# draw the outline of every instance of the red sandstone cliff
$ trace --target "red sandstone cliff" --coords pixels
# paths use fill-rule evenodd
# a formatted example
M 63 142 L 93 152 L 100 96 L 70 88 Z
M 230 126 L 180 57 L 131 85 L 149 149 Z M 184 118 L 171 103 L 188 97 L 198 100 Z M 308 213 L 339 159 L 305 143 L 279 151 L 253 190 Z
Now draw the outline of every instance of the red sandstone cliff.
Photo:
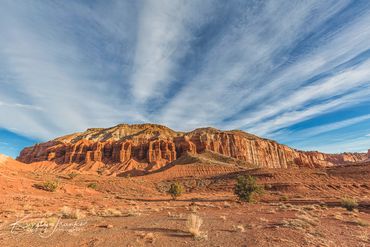
M 318 152 L 308 152 L 298 151 L 287 146 L 279 144 L 274 141 L 260 138 L 242 131 L 222 131 L 211 128 L 201 128 L 187 133 L 174 131 L 164 126 L 152 124 L 122 124 L 105 130 L 100 128 L 90 129 L 82 133 L 78 133 L 58 138 L 49 142 L 38 144 L 32 147 L 25 148 L 17 159 L 22 162 L 29 163 L 40 161 L 53 161 L 59 164 L 77 163 L 84 164 L 95 162 L 101 162 L 108 166 L 120 164 L 125 167 L 124 170 L 136 169 L 140 165 L 142 170 L 150 171 L 159 169 L 187 153 L 198 154 L 208 150 L 243 161 L 254 166 L 274 168 L 287 168 L 292 166 L 307 167 L 320 167 L 366 160 L 368 155 L 360 153 L 326 154 Z

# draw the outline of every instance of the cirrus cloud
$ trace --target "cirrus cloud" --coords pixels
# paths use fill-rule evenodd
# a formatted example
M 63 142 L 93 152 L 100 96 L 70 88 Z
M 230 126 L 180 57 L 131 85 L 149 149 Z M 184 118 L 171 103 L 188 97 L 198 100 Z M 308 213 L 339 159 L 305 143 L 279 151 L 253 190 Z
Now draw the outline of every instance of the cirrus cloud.
M 185 130 L 209 125 L 225 129 L 241 129 L 305 149 L 314 147 L 335 152 L 344 150 L 352 140 L 355 146 L 350 150 L 363 150 L 370 145 L 367 126 L 370 103 L 370 27 L 370 3 L 366 1 L 251 1 L 218 1 L 145 0 L 141 1 L 107 1 L 101 2 L 67 1 L 3 1 L 0 13 L 0 128 L 41 141 L 72 132 L 81 131 L 89 127 L 106 127 L 123 122 L 152 122 L 165 124 L 174 129 Z M 334 132 L 329 144 L 323 145 L 321 137 Z M 303 138 L 310 138 L 312 143 L 303 145 Z

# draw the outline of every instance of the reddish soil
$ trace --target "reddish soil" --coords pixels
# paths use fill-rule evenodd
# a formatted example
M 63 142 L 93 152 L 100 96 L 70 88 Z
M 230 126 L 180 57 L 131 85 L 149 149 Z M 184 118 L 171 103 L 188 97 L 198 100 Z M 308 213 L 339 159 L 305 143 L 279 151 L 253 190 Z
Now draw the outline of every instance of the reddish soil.
M 27 165 L 10 159 L 0 158 L 0 246 L 370 246 L 370 163 L 366 163 L 326 168 L 267 169 L 247 169 L 222 163 L 201 161 L 176 163 L 164 169 L 144 176 L 130 177 L 119 177 L 91 174 L 80 172 L 75 176 L 71 175 L 72 170 L 64 170 L 49 163 Z M 258 184 L 265 185 L 265 193 L 256 204 L 239 203 L 233 193 L 235 178 L 243 173 L 256 176 Z M 190 214 L 196 214 L 203 220 L 200 236 L 196 237 L 189 233 L 187 220 Z M 177 181 L 185 186 L 186 192 L 176 201 L 171 200 L 166 192 L 173 181 Z M 355 199 L 359 204 L 358 208 L 351 212 L 341 207 L 341 199 L 346 197 Z M 45 191 L 33 186 L 46 181 L 58 181 L 59 187 L 53 192 Z

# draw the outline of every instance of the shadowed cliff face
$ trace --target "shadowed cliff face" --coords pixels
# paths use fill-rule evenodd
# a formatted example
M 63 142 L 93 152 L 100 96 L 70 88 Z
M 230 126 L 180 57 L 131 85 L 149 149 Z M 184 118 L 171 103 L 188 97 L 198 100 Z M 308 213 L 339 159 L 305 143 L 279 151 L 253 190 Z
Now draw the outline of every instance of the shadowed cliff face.
M 278 168 L 299 167 L 320 167 L 366 160 L 368 155 L 360 153 L 328 154 L 317 152 L 305 152 L 296 150 L 271 140 L 263 139 L 239 130 L 231 131 L 222 131 L 211 128 L 201 128 L 187 133 L 174 131 L 164 126 L 152 124 L 137 124 L 133 125 L 124 124 L 106 129 L 97 128 L 88 130 L 82 133 L 78 133 L 61 137 L 51 141 L 26 148 L 21 152 L 17 160 L 27 163 L 42 161 L 53 161 L 59 164 L 68 164 L 72 163 L 85 164 L 93 162 L 101 162 L 107 165 L 137 163 L 146 166 L 146 170 L 156 170 L 170 163 L 185 154 L 199 154 L 209 151 L 240 160 L 247 164 L 260 167 Z

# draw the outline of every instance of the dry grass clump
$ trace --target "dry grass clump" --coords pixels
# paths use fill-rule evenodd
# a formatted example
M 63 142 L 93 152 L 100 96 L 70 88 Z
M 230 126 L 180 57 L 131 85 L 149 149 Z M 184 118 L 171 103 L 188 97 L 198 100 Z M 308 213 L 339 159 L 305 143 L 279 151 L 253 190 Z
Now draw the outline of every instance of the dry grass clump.
M 73 172 L 69 174 L 68 173 L 68 178 L 71 179 L 76 178 L 74 177 L 78 176 L 78 174 L 74 172 Z
M 283 226 L 290 228 L 297 229 L 304 229 L 309 227 L 311 226 L 307 223 L 299 219 L 289 219 L 287 220 L 283 220 L 282 222 Z
M 208 203 L 203 203 L 202 205 L 203 207 L 212 208 L 220 208 L 218 206 Z
M 353 211 L 358 205 L 357 201 L 355 199 L 349 198 L 343 198 L 341 201 L 341 205 L 344 209 L 345 208 L 349 211 Z
M 190 208 L 191 212 L 195 213 L 198 212 L 199 208 L 199 206 L 195 205 L 194 205 L 190 206 Z
M 194 214 L 190 214 L 187 221 L 187 230 L 195 239 L 199 240 L 208 238 L 207 234 L 205 232 L 201 232 L 200 229 L 201 225 L 203 224 L 203 220 L 198 215 Z
M 262 222 L 269 222 L 269 220 L 265 218 L 262 217 L 258 219 Z
M 155 241 L 155 234 L 151 232 L 147 233 L 143 232 L 137 232 L 137 235 L 147 243 L 149 243 L 153 244 Z
M 55 181 L 46 181 L 40 184 L 34 184 L 33 187 L 35 187 L 35 188 L 51 192 L 55 192 L 59 186 L 59 182 Z
M 368 231 L 361 231 L 357 232 L 353 232 L 355 233 L 351 236 L 354 237 L 358 240 L 360 241 L 358 242 L 362 242 L 366 244 L 370 243 L 370 233 L 369 235 Z M 368 246 L 366 245 L 361 245 L 364 246 Z M 359 246 L 361 246 L 360 244 Z
M 281 197 L 280 195 L 279 201 L 286 201 L 290 198 L 286 195 L 282 195 Z
M 57 223 L 59 219 L 56 217 L 50 217 L 46 219 L 46 223 L 47 222 L 49 226 L 55 226 Z
M 316 211 L 314 210 L 319 211 L 321 210 L 320 206 L 316 205 L 305 205 L 307 206 L 303 206 L 302 209 L 306 211 Z
M 106 209 L 98 215 L 105 217 L 119 217 L 123 216 L 122 212 L 120 210 L 112 208 L 108 208 Z
M 185 207 L 186 209 L 194 213 L 197 213 L 200 208 L 197 204 L 193 203 L 189 204 L 191 205 Z
M 285 211 L 283 210 L 289 210 L 293 208 L 295 208 L 292 204 L 288 203 L 278 203 L 278 206 L 279 210 Z
M 303 215 L 298 215 L 297 218 L 305 222 L 306 222 L 312 226 L 316 226 L 318 222 L 317 223 L 317 219 L 314 218 L 307 214 L 301 214 Z
M 178 214 L 173 214 L 172 212 L 168 212 L 168 216 L 172 218 L 181 219 L 183 218 L 183 214 L 182 213 Z
M 93 182 L 94 183 L 90 183 L 86 186 L 89 188 L 96 190 L 98 186 L 97 183 Z
M 150 233 L 152 232 L 148 233 L 143 237 L 145 241 L 145 242 L 150 243 L 154 243 L 155 239 L 155 237 L 154 233 Z
M 60 214 L 61 212 L 61 217 L 67 219 L 81 219 L 86 217 L 86 216 L 83 212 L 78 209 L 73 209 L 67 206 L 65 206 L 61 209 Z
M 236 225 L 238 226 L 233 225 L 232 227 L 234 232 L 240 232 L 244 233 L 245 231 L 245 227 L 242 225 Z
M 130 208 L 130 209 L 127 214 L 127 216 L 140 216 L 141 214 L 142 213 L 138 211 L 138 208 L 134 207 Z
M 268 210 L 267 213 L 270 214 L 276 214 L 276 210 L 274 209 L 270 209 L 272 210 Z
M 366 221 L 358 219 L 356 220 L 348 221 L 349 223 L 357 225 L 362 227 L 366 227 L 370 226 L 370 223 Z
M 340 214 L 336 213 L 336 214 L 329 215 L 331 216 L 335 219 L 337 220 L 341 220 L 339 221 L 343 220 L 343 216 Z
M 295 229 L 305 229 L 313 227 L 311 226 L 315 226 L 318 224 L 317 219 L 314 218 L 309 215 L 305 214 L 301 214 L 303 215 L 298 215 L 297 218 L 286 220 L 282 220 L 283 226 Z
M 88 210 L 89 215 L 93 216 L 97 216 L 98 215 L 95 208 L 94 207 L 89 209 Z

